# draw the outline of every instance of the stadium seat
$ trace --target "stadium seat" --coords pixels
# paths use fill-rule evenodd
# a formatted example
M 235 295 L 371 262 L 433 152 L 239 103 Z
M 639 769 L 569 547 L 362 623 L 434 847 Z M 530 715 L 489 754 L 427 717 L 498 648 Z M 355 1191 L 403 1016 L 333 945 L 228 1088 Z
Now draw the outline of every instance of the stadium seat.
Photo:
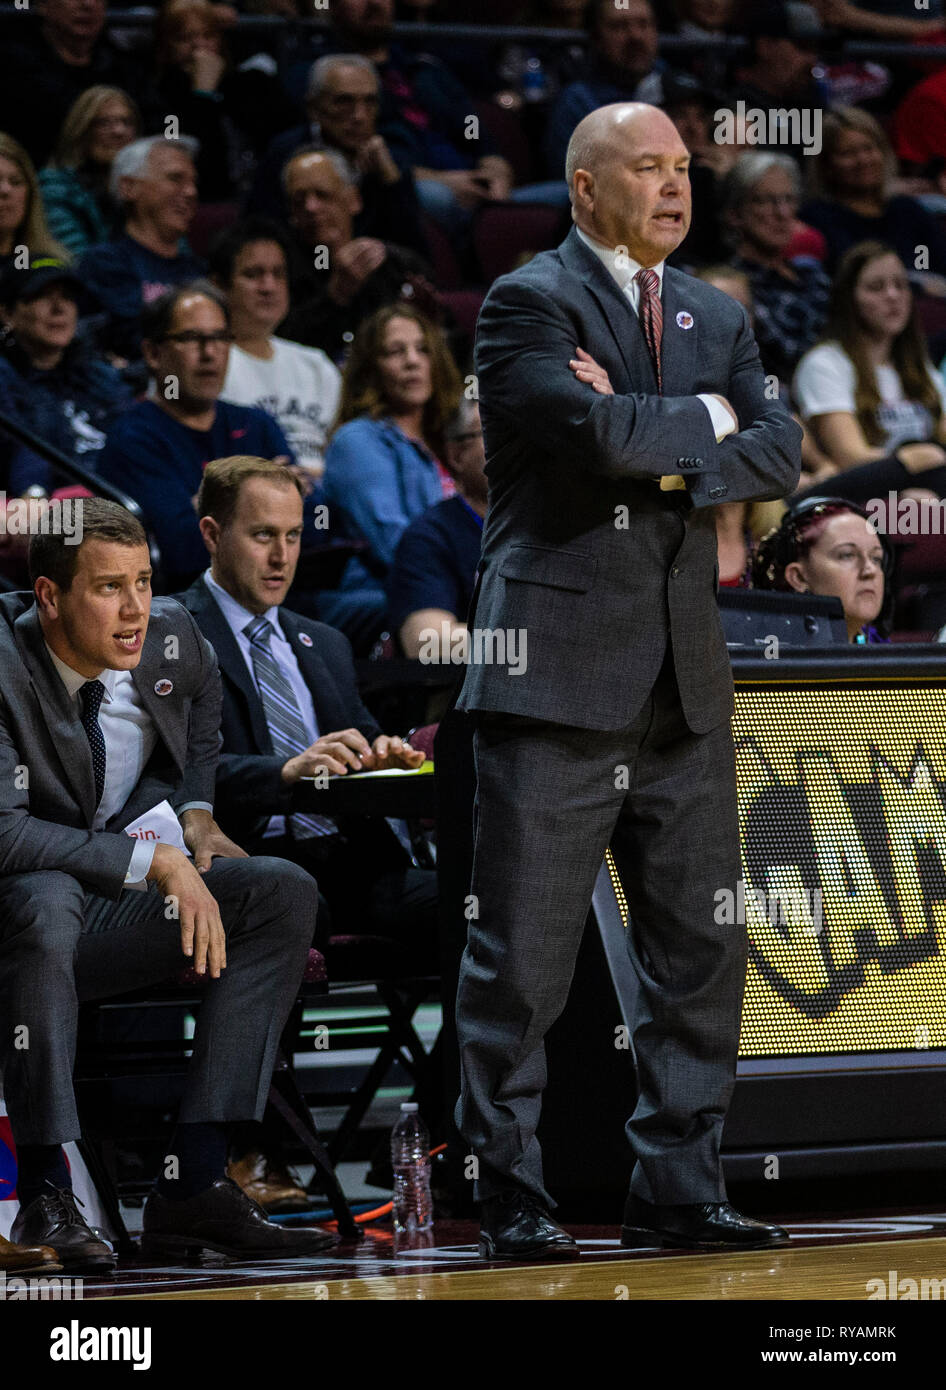
M 553 248 L 557 244 L 563 220 L 562 208 L 543 205 L 523 205 L 512 203 L 497 203 L 482 208 L 474 220 L 474 247 L 484 283 L 489 284 L 499 276 L 510 272 L 523 255 Z

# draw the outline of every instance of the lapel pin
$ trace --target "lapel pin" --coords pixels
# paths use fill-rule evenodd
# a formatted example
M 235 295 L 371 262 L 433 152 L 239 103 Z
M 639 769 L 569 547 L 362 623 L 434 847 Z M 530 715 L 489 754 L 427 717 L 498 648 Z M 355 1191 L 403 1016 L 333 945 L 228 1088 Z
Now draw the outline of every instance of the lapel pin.
M 689 330 L 693 327 L 694 321 L 693 316 L 687 311 L 680 310 L 676 316 L 676 322 L 679 327 L 685 330 Z
M 313 641 L 310 635 L 305 632 L 300 632 L 299 637 L 300 643 L 307 648 L 311 648 L 313 645 Z
M 173 690 L 173 682 L 169 679 L 165 678 L 157 681 L 154 686 L 154 691 L 157 696 L 168 696 Z

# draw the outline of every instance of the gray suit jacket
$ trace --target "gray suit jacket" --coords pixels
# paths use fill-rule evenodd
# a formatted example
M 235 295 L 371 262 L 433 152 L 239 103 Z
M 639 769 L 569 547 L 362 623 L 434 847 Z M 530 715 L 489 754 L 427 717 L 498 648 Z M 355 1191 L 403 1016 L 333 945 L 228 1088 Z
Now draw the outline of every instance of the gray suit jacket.
M 159 736 L 152 756 L 131 796 L 102 831 L 93 831 L 95 795 L 90 742 L 49 656 L 31 593 L 0 594 L 0 875 L 56 869 L 72 875 L 92 891 L 116 900 L 121 893 L 135 841 L 122 833 L 123 827 L 165 798 L 176 810 L 193 800 L 213 804 L 221 705 L 220 679 L 214 654 L 190 615 L 173 599 L 155 598 L 140 661 L 132 673 L 141 701 L 153 720 Z M 162 697 L 153 687 L 163 679 L 171 680 L 173 689 Z
M 620 729 L 637 715 L 658 673 L 669 640 L 687 724 L 702 733 L 732 716 L 732 675 L 718 612 L 714 505 L 723 501 L 779 498 L 796 488 L 800 470 L 800 431 L 780 401 L 767 399 L 759 356 L 744 308 L 715 288 L 666 266 L 663 283 L 662 395 L 658 395 L 655 374 L 639 320 L 610 273 L 572 230 L 561 246 L 495 282 L 482 308 L 477 334 L 476 366 L 486 447 L 489 502 L 478 582 L 471 608 L 471 627 L 526 634 L 526 661 L 522 675 L 493 659 L 470 661 L 457 707 L 513 713 L 595 730 Z M 725 394 L 739 417 L 740 432 L 718 443 L 700 392 Z M 568 365 L 580 345 L 608 371 L 615 396 L 600 395 L 574 376 Z M 652 475 L 683 475 L 688 491 L 662 492 Z M 485 641 L 481 651 L 495 658 L 499 647 Z

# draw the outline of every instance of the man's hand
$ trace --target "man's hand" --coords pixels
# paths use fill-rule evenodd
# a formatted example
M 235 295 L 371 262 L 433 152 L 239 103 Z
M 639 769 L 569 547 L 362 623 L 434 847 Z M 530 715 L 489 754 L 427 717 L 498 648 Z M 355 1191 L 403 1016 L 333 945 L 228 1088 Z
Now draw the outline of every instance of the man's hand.
M 366 770 L 377 771 L 394 768 L 415 769 L 423 763 L 425 755 L 422 750 L 415 749 L 408 743 L 396 736 L 380 735 L 374 741 L 370 754 L 364 761 Z
M 503 201 L 507 199 L 514 183 L 514 178 L 512 169 L 508 162 L 500 156 L 486 156 L 480 160 L 477 170 L 478 175 L 486 180 L 487 196 L 496 201 Z
M 165 844 L 157 844 L 146 880 L 156 884 L 163 897 L 173 899 L 180 924 L 182 949 L 185 956 L 193 957 L 193 965 L 198 974 L 204 974 L 208 965 L 211 978 L 219 978 L 221 971 L 226 968 L 226 938 L 217 903 L 195 866 L 182 851 Z
M 569 362 L 570 367 L 578 379 L 592 386 L 594 390 L 601 394 L 614 395 L 607 371 L 602 367 L 584 350 L 576 348 L 577 357 Z
M 313 777 L 320 769 L 334 775 L 345 775 L 350 767 L 356 771 L 361 771 L 365 765 L 365 759 L 371 757 L 372 749 L 366 738 L 355 727 L 323 735 L 307 749 L 287 761 L 282 768 L 281 777 L 284 783 L 290 785 L 305 777 Z
M 355 238 L 355 239 L 334 253 L 333 264 L 328 284 L 328 294 L 338 304 L 345 305 L 351 302 L 367 280 L 387 259 L 387 249 L 382 241 L 372 238 Z
M 442 183 L 451 189 L 459 205 L 466 210 L 473 209 L 492 196 L 490 190 L 492 184 L 488 175 L 476 170 L 452 170 L 436 174 L 436 181 Z
M 392 185 L 400 181 L 403 173 L 392 156 L 384 139 L 379 133 L 368 139 L 358 150 L 355 161 L 358 170 L 365 175 L 377 175 L 385 185 Z
M 211 866 L 213 857 L 235 858 L 248 857 L 247 853 L 221 831 L 210 812 L 197 808 L 192 808 L 183 812 L 179 818 L 182 824 L 184 841 L 194 858 L 194 864 L 200 874 L 206 872 Z

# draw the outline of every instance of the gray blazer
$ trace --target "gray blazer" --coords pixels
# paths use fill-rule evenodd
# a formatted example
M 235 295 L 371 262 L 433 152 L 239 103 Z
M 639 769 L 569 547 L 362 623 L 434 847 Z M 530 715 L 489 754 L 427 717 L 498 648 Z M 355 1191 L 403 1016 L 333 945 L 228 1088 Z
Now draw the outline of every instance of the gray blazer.
M 132 673 L 136 689 L 159 734 L 153 755 L 128 800 L 102 831 L 91 831 L 95 808 L 94 778 L 89 740 L 47 651 L 31 593 L 0 594 L 0 875 L 59 869 L 75 877 L 90 890 L 116 900 L 121 892 L 135 841 L 121 832 L 124 826 L 165 798 L 176 810 L 193 800 L 213 804 L 222 690 L 215 657 L 190 614 L 172 599 L 155 597 L 140 661 Z M 161 697 L 154 689 L 161 680 L 171 681 L 172 691 Z
M 482 630 L 526 633 L 525 670 L 475 656 L 468 667 L 457 707 L 508 712 L 594 730 L 620 729 L 636 716 L 653 684 L 670 640 L 685 717 L 691 730 L 704 733 L 730 717 L 734 708 L 731 669 L 717 608 L 715 503 L 778 498 L 795 490 L 800 472 L 800 430 L 780 401 L 768 399 L 758 353 L 744 308 L 721 291 L 668 266 L 663 281 L 662 395 L 658 395 L 655 374 L 639 320 L 607 269 L 572 230 L 561 246 L 495 282 L 483 305 L 477 330 L 476 365 L 487 458 L 489 505 L 470 625 Z M 575 377 L 568 365 L 580 345 L 608 371 L 615 396 L 600 395 Z M 698 393 L 724 394 L 738 415 L 740 432 L 717 444 L 709 414 Z M 661 492 L 653 475 L 683 475 L 688 491 Z M 484 641 L 480 654 L 495 657 L 499 647 Z

